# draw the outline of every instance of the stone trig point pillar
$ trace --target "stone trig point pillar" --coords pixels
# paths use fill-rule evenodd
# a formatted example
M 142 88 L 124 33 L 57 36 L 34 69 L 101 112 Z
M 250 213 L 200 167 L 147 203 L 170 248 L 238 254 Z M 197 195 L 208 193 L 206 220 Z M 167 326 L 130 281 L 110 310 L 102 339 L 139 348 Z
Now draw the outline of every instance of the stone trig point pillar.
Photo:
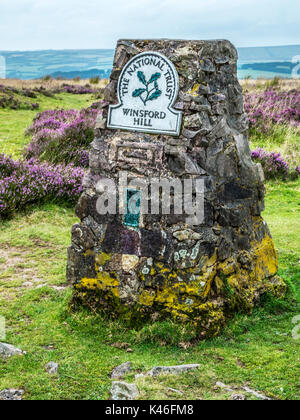
M 111 79 L 105 91 L 105 102 L 96 127 L 96 137 L 91 146 L 89 171 L 84 180 L 84 191 L 75 210 L 81 222 L 72 228 L 72 245 L 69 250 L 67 277 L 74 286 L 74 301 L 129 320 L 133 323 L 166 318 L 192 323 L 202 336 L 218 334 L 229 312 L 240 310 L 251 310 L 265 292 L 281 295 L 285 293 L 285 284 L 277 275 L 277 257 L 268 228 L 261 216 L 264 206 L 264 176 L 261 166 L 252 163 L 247 134 L 247 116 L 244 112 L 242 91 L 237 78 L 237 51 L 229 41 L 120 40 L 117 45 Z

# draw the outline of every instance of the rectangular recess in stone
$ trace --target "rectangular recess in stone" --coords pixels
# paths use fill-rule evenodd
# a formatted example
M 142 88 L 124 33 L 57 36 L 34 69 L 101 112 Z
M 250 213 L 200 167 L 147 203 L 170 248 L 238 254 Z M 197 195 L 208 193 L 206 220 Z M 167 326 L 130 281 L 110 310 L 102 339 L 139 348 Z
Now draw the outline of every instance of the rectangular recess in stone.
M 163 149 L 163 145 L 155 144 L 143 143 L 145 144 L 134 142 L 126 142 L 120 141 L 115 144 L 111 145 L 110 155 L 110 159 L 119 162 L 124 162 L 130 164 L 150 165 L 152 167 L 156 167 L 162 163 Z
M 118 161 L 124 161 L 130 163 L 147 163 L 152 161 L 153 159 L 153 150 L 145 148 L 146 147 L 134 147 L 131 145 L 130 147 L 126 146 L 119 146 L 118 151 Z
M 136 228 L 140 227 L 139 226 L 140 218 L 141 196 L 141 192 L 140 190 L 130 189 L 126 189 L 125 195 L 126 194 L 125 200 L 126 204 L 126 213 L 124 216 L 124 225 Z

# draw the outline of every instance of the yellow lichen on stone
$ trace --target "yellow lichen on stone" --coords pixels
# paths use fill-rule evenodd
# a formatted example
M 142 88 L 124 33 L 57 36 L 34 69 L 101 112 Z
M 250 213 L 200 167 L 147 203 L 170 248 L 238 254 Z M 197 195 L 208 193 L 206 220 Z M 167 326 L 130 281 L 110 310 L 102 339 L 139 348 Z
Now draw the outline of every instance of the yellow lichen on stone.
M 98 280 L 96 279 L 83 278 L 80 283 L 76 285 L 76 288 L 79 289 L 83 288 L 85 289 L 94 290 L 98 288 Z
M 94 290 L 110 291 L 113 295 L 119 298 L 120 294 L 119 293 L 119 280 L 116 274 L 113 277 L 113 273 L 105 272 L 98 272 L 96 279 L 82 278 L 79 284 L 75 286 L 77 289 Z
M 264 280 L 265 278 L 275 276 L 278 270 L 278 263 L 277 254 L 275 250 L 273 241 L 271 237 L 265 236 L 261 242 L 253 244 L 254 252 L 255 257 L 257 258 L 256 262 L 256 266 L 255 270 L 257 279 L 260 280 Z
M 231 275 L 227 280 L 227 284 L 228 282 L 229 287 L 237 289 L 239 289 L 240 282 L 240 278 L 239 274 L 233 274 L 235 275 Z
M 139 297 L 139 300 L 140 304 L 147 306 L 152 306 L 155 298 L 155 292 L 149 291 L 144 290 Z
M 210 265 L 211 263 L 210 259 L 208 263 L 203 269 L 204 275 L 203 274 L 202 281 L 206 283 L 205 284 L 204 292 L 203 293 L 204 297 L 207 297 L 211 289 L 212 283 L 217 273 L 217 266 L 215 265 Z
M 111 254 L 101 253 L 102 254 L 97 254 L 95 259 L 97 267 L 98 266 L 103 266 L 108 262 L 111 260 Z
M 223 275 L 228 276 L 233 274 L 236 270 L 236 261 L 235 263 L 233 259 L 230 259 L 218 264 L 218 269 Z
M 94 251 L 90 250 L 87 250 L 84 254 L 85 257 L 92 256 L 96 255 L 95 254 Z
M 212 257 L 200 256 L 195 261 L 195 265 L 183 268 L 178 262 L 173 268 L 161 261 L 150 259 L 146 260 L 134 255 L 112 255 L 104 253 L 95 256 L 95 268 L 97 275 L 96 279 L 83 278 L 76 287 L 84 300 L 89 298 L 88 291 L 102 291 L 104 299 L 111 299 L 111 295 L 117 299 L 113 301 L 118 312 L 128 291 L 124 287 L 135 285 L 134 278 L 128 276 L 129 284 L 120 283 L 119 270 L 128 273 L 137 270 L 138 265 L 141 261 L 145 261 L 145 265 L 139 271 L 138 277 L 141 287 L 135 291 L 136 310 L 143 316 L 149 314 L 154 311 L 161 312 L 162 316 L 169 317 L 176 321 L 195 323 L 195 328 L 211 336 L 217 335 L 226 321 L 227 311 L 245 311 L 250 312 L 263 293 L 268 292 L 278 296 L 283 296 L 286 289 L 284 282 L 279 278 L 274 279 L 277 272 L 277 257 L 271 237 L 266 233 L 262 240 L 253 240 L 249 250 L 243 250 L 224 261 L 220 261 L 216 250 Z M 259 238 L 262 219 L 256 218 L 254 222 L 255 228 L 254 232 Z
M 114 277 L 113 278 L 112 273 L 105 272 L 101 272 L 99 273 L 98 274 L 98 281 L 105 287 L 118 287 L 119 285 L 119 281 L 117 277 L 118 276 Z
M 188 314 L 195 312 L 204 299 L 209 293 L 213 281 L 216 275 L 217 270 L 216 263 L 216 254 L 209 259 L 207 259 L 206 263 L 202 269 L 200 275 L 196 268 L 191 268 L 172 271 L 161 262 L 155 264 L 156 269 L 154 276 L 149 277 L 153 272 L 149 270 L 148 276 L 144 274 L 140 275 L 141 281 L 150 283 L 153 290 L 150 292 L 143 291 L 139 297 L 139 303 L 143 305 L 150 306 L 156 303 L 163 306 L 174 318 L 188 319 Z M 160 277 L 159 283 L 156 282 L 156 276 Z M 182 281 L 184 277 L 187 281 Z
M 191 90 L 186 93 L 188 94 L 196 97 L 198 94 L 198 90 L 200 85 L 197 83 L 196 83 Z
M 216 276 L 215 279 L 215 284 L 217 289 L 219 293 L 221 292 L 224 286 L 224 283 L 220 277 Z

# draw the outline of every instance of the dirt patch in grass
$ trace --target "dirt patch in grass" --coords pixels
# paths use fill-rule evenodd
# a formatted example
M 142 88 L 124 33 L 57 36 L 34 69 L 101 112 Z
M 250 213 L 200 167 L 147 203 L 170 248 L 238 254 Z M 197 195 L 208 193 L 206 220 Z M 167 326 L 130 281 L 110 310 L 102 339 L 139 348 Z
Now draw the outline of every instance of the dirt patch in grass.
M 20 247 L 6 247 L 0 249 L 0 295 L 1 293 L 1 285 L 5 288 L 11 285 L 14 289 L 19 290 L 23 288 L 39 288 L 44 286 L 48 286 L 56 290 L 63 290 L 68 286 L 66 285 L 54 286 L 47 284 L 47 280 L 37 274 L 35 269 L 30 265 L 29 261 L 31 260 L 32 250 Z M 35 244 L 40 247 L 46 247 L 50 245 L 43 241 L 34 240 Z

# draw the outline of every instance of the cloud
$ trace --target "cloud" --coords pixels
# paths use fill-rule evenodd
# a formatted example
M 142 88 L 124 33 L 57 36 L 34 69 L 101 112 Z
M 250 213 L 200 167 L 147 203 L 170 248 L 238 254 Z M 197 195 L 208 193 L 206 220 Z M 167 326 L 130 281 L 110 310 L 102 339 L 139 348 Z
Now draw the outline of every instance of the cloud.
M 299 43 L 300 37 L 299 21 L 300 3 L 293 0 L 242 0 L 186 0 L 182 2 L 178 0 L 90 0 L 1 0 L 0 11 L 0 50 L 58 49 L 103 48 L 114 48 L 117 38 L 168 38 L 199 39 L 228 38 L 238 46 L 247 46 L 293 44 Z

